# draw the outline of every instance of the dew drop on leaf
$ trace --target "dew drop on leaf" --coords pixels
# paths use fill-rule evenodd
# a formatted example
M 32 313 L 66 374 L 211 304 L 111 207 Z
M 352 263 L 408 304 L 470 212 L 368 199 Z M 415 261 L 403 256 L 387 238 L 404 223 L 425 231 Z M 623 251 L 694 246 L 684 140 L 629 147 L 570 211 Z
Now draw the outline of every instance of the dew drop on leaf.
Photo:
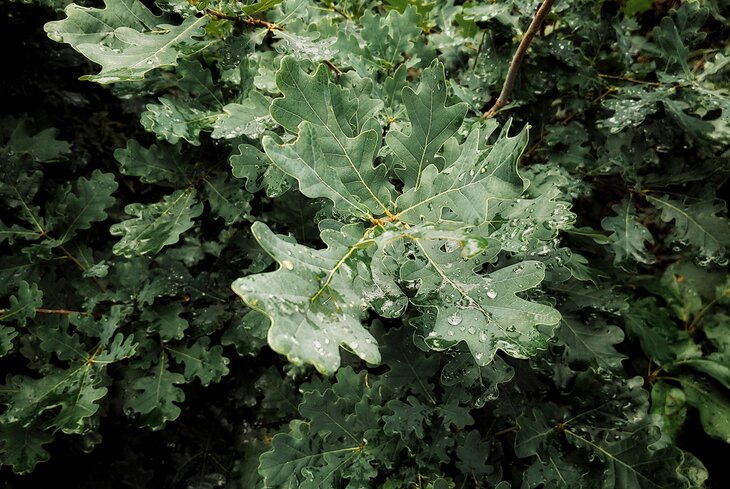
M 457 312 L 455 312 L 447 318 L 447 322 L 451 325 L 455 326 L 459 325 L 462 321 L 462 315 Z

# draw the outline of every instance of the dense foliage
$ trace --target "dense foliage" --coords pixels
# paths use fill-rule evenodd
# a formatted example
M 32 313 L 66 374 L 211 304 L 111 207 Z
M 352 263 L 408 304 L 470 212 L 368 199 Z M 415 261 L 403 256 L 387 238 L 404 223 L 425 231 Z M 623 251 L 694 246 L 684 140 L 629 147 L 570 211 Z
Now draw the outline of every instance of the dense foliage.
M 77 487 L 460 488 L 725 488 L 723 460 L 730 452 L 730 284 L 727 272 L 730 235 L 724 192 L 730 162 L 730 1 L 557 0 L 521 66 L 511 103 L 492 118 L 481 117 L 499 93 L 513 54 L 541 1 L 318 0 L 108 0 L 80 5 L 63 0 L 34 0 L 33 5 L 10 3 L 2 40 L 18 58 L 2 83 L 7 105 L 0 123 L 0 465 L 6 487 L 34 487 L 45 478 L 74 473 Z

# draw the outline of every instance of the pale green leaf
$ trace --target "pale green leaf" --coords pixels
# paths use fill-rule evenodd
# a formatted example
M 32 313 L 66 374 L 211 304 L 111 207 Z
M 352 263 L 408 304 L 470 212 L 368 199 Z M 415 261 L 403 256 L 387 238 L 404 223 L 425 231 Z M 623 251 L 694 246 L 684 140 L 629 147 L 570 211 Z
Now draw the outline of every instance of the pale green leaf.
M 174 145 L 182 139 L 195 146 L 200 145 L 200 132 L 210 129 L 218 114 L 200 109 L 185 102 L 177 101 L 167 97 L 159 97 L 159 104 L 148 104 L 141 117 L 141 125 L 149 131 L 156 133 L 160 139 L 164 139 Z
M 87 75 L 81 78 L 104 84 L 143 79 L 146 73 L 161 66 L 174 66 L 180 54 L 189 54 L 203 49 L 211 42 L 198 40 L 204 33 L 203 28 L 210 19 L 206 16 L 197 18 L 189 17 L 179 25 L 166 24 L 164 18 L 155 16 L 138 0 L 108 1 L 104 9 L 85 8 L 72 3 L 65 9 L 67 19 L 48 23 L 44 28 L 51 39 L 67 43 L 92 61 L 103 67 L 97 75 Z
M 380 145 L 380 136 L 373 128 L 357 132 L 350 121 L 357 111 L 358 103 L 348 100 L 348 92 L 331 83 L 326 66 L 320 66 L 314 75 L 307 75 L 291 57 L 285 57 L 276 76 L 277 84 L 284 96 L 275 100 L 271 107 L 271 116 L 288 131 L 299 134 L 295 142 L 283 145 L 277 144 L 269 137 L 264 137 L 263 142 L 264 149 L 275 166 L 298 180 L 301 193 L 309 197 L 327 197 L 335 203 L 336 209 L 343 214 L 366 218 L 387 214 L 393 189 L 386 177 L 386 168 L 382 165 L 373 167 L 373 161 Z
M 403 280 L 421 280 L 421 285 L 411 302 L 433 318 L 428 321 L 427 331 L 423 331 L 426 343 L 433 349 L 444 350 L 464 340 L 479 366 L 491 362 L 497 350 L 501 350 L 516 358 L 528 358 L 546 347 L 549 338 L 537 325 L 549 326 L 544 331 L 549 331 L 560 322 L 560 313 L 552 307 L 525 300 L 516 295 L 539 285 L 545 276 L 544 265 L 536 261 L 527 261 L 493 271 L 486 275 L 480 275 L 474 272 L 474 264 L 459 258 L 452 252 L 445 252 L 441 250 L 438 242 L 417 242 L 417 258 L 407 263 L 400 271 Z
M 252 227 L 252 233 L 263 249 L 277 261 L 279 268 L 274 272 L 238 278 L 233 284 L 233 290 L 252 308 L 260 311 L 272 320 L 267 339 L 271 348 L 285 355 L 294 364 L 311 363 L 322 373 L 333 374 L 340 365 L 339 346 L 343 346 L 370 363 L 379 364 L 380 356 L 376 341 L 360 322 L 363 299 L 353 282 L 353 276 L 362 264 L 369 268 L 374 243 L 357 235 L 363 229 L 356 225 L 340 232 L 323 232 L 322 237 L 329 248 L 319 251 L 285 241 L 278 237 L 264 224 L 257 222 Z
M 399 163 L 396 173 L 407 187 L 419 187 L 424 169 L 430 165 L 435 165 L 438 169 L 443 168 L 443 160 L 437 154 L 444 143 L 457 132 L 467 111 L 467 105 L 462 103 L 446 106 L 447 87 L 443 64 L 435 61 L 421 73 L 418 92 L 407 87 L 403 89 L 402 97 L 407 111 L 410 124 L 410 131 L 407 135 L 402 131 L 390 131 L 386 137 L 386 144 L 394 152 Z
M 215 139 L 232 139 L 242 135 L 254 139 L 260 138 L 265 130 L 273 128 L 275 124 L 269 113 L 270 100 L 258 92 L 252 92 L 247 99 L 239 103 L 228 104 L 222 107 L 222 114 L 215 120 L 211 137 Z

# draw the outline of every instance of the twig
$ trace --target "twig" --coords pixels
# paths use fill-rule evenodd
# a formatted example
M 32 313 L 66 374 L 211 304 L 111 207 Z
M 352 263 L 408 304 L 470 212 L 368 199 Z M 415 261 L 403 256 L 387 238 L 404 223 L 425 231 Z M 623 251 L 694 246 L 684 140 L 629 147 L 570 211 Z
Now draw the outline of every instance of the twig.
M 493 106 L 481 117 L 488 119 L 494 116 L 498 111 L 509 103 L 510 99 L 522 61 L 532 40 L 539 30 L 542 23 L 555 1 L 556 0 L 545 0 L 536 13 L 528 29 L 520 43 L 510 63 L 507 75 L 500 94 Z
M 265 28 L 269 31 L 279 31 L 286 32 L 286 29 L 281 25 L 249 16 L 235 16 L 226 14 L 217 10 L 209 8 L 205 10 L 207 14 L 217 18 L 238 22 L 255 27 L 261 27 Z M 325 65 L 339 77 L 343 73 L 331 60 L 321 60 Z
M 62 309 L 35 308 L 34 311 L 37 313 L 49 314 L 66 315 L 71 315 L 75 314 L 82 315 L 91 315 L 91 313 L 83 311 L 78 311 Z M 0 314 L 3 314 L 9 310 L 6 309 L 0 309 Z
M 658 82 L 650 82 L 636 79 L 628 77 L 604 74 L 598 73 L 599 78 L 603 78 L 613 80 L 617 80 L 634 83 L 639 84 L 643 84 L 658 87 L 662 84 Z
M 280 25 L 246 15 L 247 16 L 237 16 L 226 14 L 225 13 L 214 9 L 209 8 L 205 10 L 207 14 L 217 18 L 239 22 L 256 27 L 263 27 L 271 31 L 275 30 L 284 31 L 285 29 Z

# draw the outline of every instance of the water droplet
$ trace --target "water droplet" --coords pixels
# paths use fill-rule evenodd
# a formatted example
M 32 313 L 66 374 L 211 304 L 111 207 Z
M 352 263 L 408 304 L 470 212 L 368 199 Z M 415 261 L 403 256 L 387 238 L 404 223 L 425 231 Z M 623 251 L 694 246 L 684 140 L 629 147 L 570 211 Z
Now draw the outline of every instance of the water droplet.
M 491 289 L 487 290 L 486 294 L 489 299 L 495 299 L 497 296 L 497 292 Z
M 462 317 L 460 313 L 455 312 L 447 318 L 447 322 L 452 325 L 455 326 L 459 325 L 462 321 Z

